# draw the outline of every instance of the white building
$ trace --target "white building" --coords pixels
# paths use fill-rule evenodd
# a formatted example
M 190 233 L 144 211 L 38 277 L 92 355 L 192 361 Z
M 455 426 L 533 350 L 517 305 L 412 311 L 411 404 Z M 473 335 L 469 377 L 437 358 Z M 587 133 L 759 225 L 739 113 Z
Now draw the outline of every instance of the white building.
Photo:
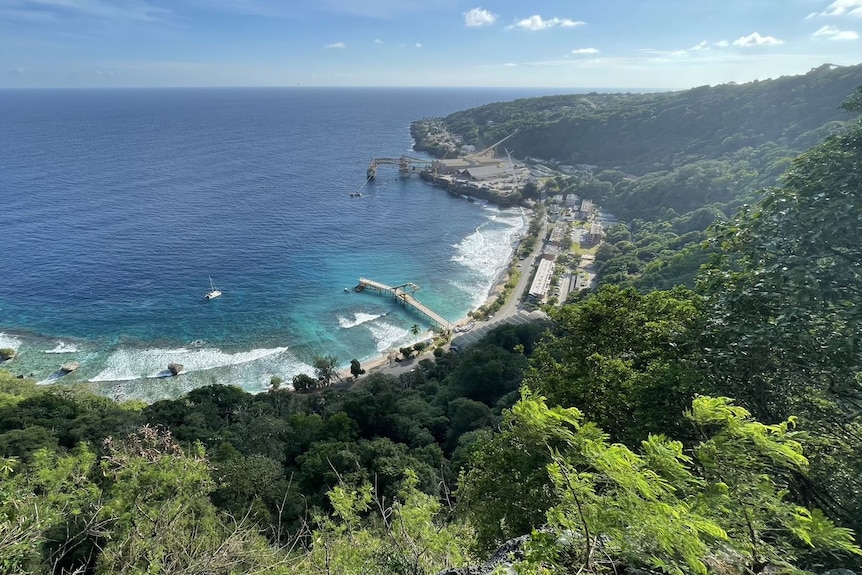
M 529 297 L 535 300 L 541 300 L 546 297 L 549 289 L 552 275 L 555 268 L 555 261 L 548 259 L 540 259 L 538 267 L 535 276 L 530 288 Z

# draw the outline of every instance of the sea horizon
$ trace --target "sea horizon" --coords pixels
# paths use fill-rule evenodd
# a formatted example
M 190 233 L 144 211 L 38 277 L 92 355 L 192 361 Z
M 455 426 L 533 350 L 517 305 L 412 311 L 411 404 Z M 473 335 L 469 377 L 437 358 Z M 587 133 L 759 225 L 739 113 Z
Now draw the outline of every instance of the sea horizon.
M 481 93 L 502 92 L 509 94 L 518 94 L 516 98 L 554 95 L 600 93 L 608 94 L 617 93 L 649 93 L 683 91 L 694 87 L 665 88 L 607 87 L 534 87 L 478 86 L 470 87 L 448 86 L 329 86 L 322 85 L 262 86 L 214 86 L 0 86 L 0 92 L 31 91 L 169 91 L 246 90 L 320 90 L 393 91 L 448 91 L 455 92 L 476 91 Z

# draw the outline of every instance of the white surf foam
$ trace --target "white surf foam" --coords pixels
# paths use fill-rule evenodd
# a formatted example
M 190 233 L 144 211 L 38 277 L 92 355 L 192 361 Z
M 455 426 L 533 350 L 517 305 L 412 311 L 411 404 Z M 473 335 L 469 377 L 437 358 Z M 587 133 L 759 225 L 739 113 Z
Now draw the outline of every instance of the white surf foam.
M 6 348 L 19 349 L 21 345 L 21 340 L 13 336 L 4 333 L 0 333 L 0 348 Z
M 455 246 L 456 252 L 452 260 L 463 265 L 486 279 L 495 279 L 506 265 L 513 253 L 512 238 L 515 232 L 512 228 L 494 229 L 484 224 Z
M 525 229 L 526 222 L 522 212 L 512 210 L 502 211 L 494 207 L 486 207 L 485 212 L 486 216 L 489 221 L 477 227 L 476 231 L 465 238 L 455 246 L 456 253 L 451 259 L 489 278 L 495 278 L 508 262 L 513 253 L 515 241 Z
M 280 354 L 286 351 L 287 346 L 268 349 L 256 349 L 244 352 L 228 353 L 215 348 L 191 349 L 182 348 L 172 349 L 135 349 L 123 348 L 112 353 L 108 358 L 102 371 L 89 381 L 93 382 L 116 381 L 128 381 L 146 378 L 164 377 L 168 363 L 178 363 L 183 365 L 183 373 L 188 373 L 248 363 Z
M 501 210 L 493 206 L 484 207 L 487 222 L 477 227 L 476 231 L 465 238 L 458 244 L 454 246 L 456 252 L 451 259 L 470 270 L 472 277 L 467 281 L 450 281 L 456 288 L 469 294 L 476 305 L 482 305 L 494 284 L 505 272 L 509 262 L 513 255 L 518 239 L 526 228 L 527 222 L 522 210 Z
M 462 282 L 450 279 L 448 283 L 454 287 L 458 291 L 468 294 L 473 305 L 472 307 L 477 307 L 484 303 L 492 286 L 490 281 L 482 283 L 474 283 Z
M 524 210 L 522 209 L 515 210 L 511 209 L 507 210 L 501 210 L 493 206 L 486 206 L 485 211 L 486 217 L 491 221 L 511 227 L 515 233 L 514 235 L 518 235 L 526 230 L 527 226 L 527 222 Z
M 384 322 L 377 322 L 367 326 L 375 342 L 377 351 L 382 352 L 396 346 L 397 343 L 405 343 L 410 332 L 406 329 Z
M 68 343 L 61 341 L 57 341 L 54 349 L 48 350 L 44 350 L 44 353 L 51 354 L 58 354 L 75 353 L 80 350 L 74 344 Z
M 357 312 L 352 320 L 339 316 L 338 320 L 340 328 L 348 329 L 377 319 L 386 315 L 387 314 L 370 314 L 362 312 Z

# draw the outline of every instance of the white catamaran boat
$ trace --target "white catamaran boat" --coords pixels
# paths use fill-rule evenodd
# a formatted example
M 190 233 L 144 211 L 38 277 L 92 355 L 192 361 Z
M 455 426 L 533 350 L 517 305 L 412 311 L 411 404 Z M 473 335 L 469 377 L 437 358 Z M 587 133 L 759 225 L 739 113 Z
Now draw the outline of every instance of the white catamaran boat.
M 210 278 L 211 289 L 205 296 L 205 300 L 209 300 L 213 299 L 222 295 L 222 292 L 214 287 L 211 277 Z

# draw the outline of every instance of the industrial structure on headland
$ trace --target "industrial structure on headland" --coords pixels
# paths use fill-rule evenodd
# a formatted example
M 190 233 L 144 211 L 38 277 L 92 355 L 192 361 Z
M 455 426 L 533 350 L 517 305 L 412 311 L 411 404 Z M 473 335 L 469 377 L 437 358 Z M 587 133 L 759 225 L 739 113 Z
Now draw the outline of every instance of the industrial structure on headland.
M 504 197 L 518 190 L 530 177 L 529 169 L 522 164 L 514 162 L 508 152 L 506 157 L 496 157 L 495 150 L 515 133 L 513 133 L 484 150 L 449 159 L 424 160 L 405 155 L 398 158 L 373 158 L 366 171 L 367 180 L 373 180 L 377 175 L 378 167 L 382 165 L 397 165 L 402 176 L 407 176 L 417 172 L 424 178 L 460 193 L 482 192 Z

